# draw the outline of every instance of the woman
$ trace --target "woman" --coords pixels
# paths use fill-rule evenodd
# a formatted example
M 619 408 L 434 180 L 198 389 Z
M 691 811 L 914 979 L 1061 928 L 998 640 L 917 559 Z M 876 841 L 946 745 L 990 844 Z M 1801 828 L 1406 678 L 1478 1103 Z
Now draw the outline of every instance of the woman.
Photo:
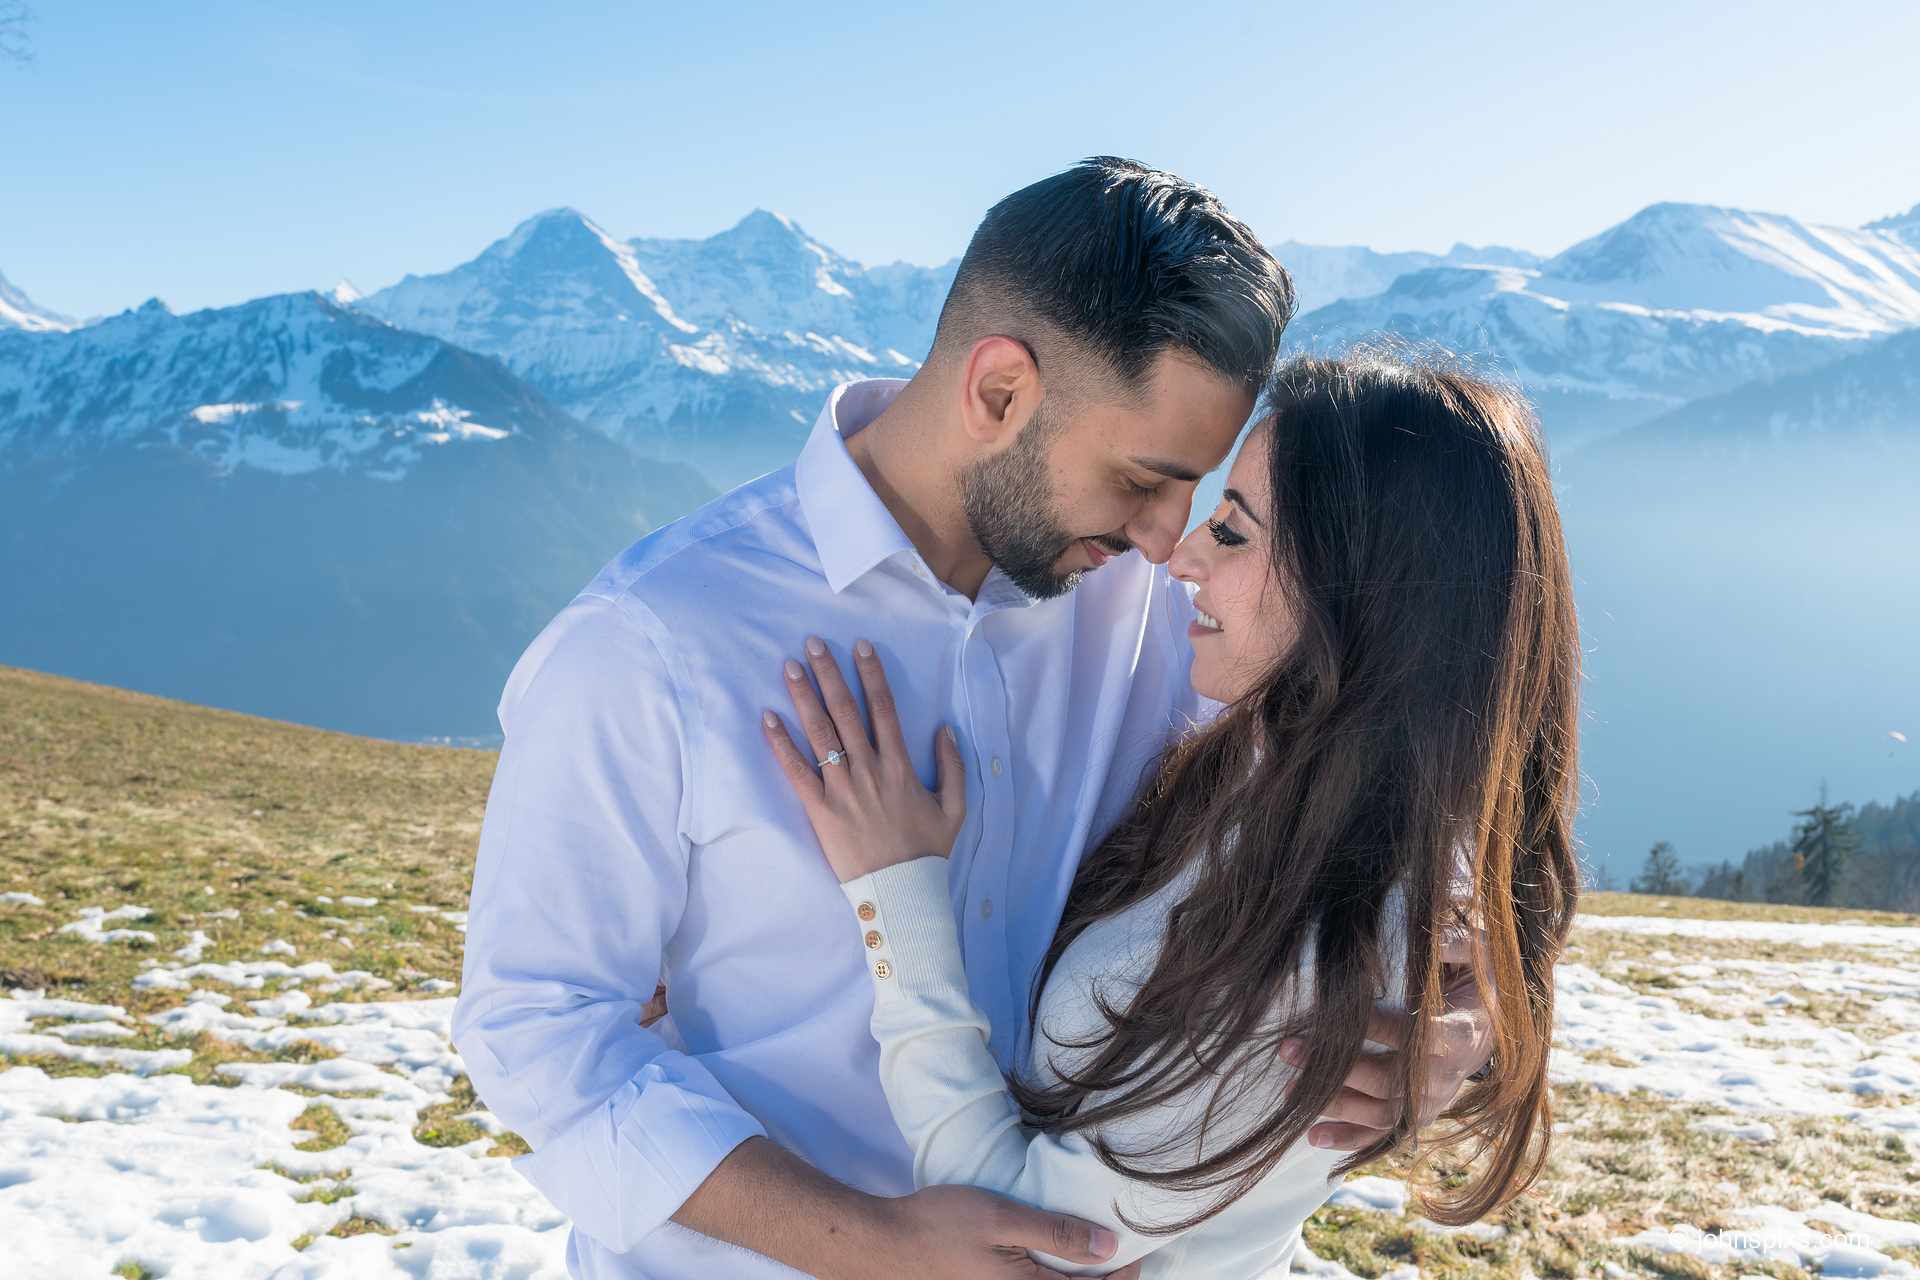
M 1131 817 L 1082 861 L 1037 987 L 1028 1069 L 1006 1082 L 985 1047 L 986 1023 L 969 1003 L 944 865 L 965 813 L 958 749 L 943 731 L 937 794 L 914 777 L 879 661 L 864 643 L 855 657 L 873 718 L 871 747 L 815 770 L 773 716 L 766 731 L 852 904 L 873 977 L 883 1086 L 914 1157 L 916 1184 L 969 1183 L 1113 1227 L 1121 1243 L 1109 1267 L 1144 1258 L 1143 1275 L 1255 1276 L 1287 1264 L 1302 1224 L 1344 1173 L 1388 1144 L 1347 1157 L 1302 1140 L 1365 1048 L 1368 1016 L 1383 996 L 1423 1016 L 1441 1010 L 1445 939 L 1471 928 L 1477 979 L 1497 993 L 1495 1069 L 1460 1098 L 1438 1146 L 1465 1145 L 1477 1156 L 1470 1179 L 1422 1206 L 1441 1222 L 1470 1222 L 1512 1199 L 1536 1176 L 1546 1153 L 1553 964 L 1573 919 L 1577 638 L 1567 561 L 1536 422 L 1520 396 L 1455 370 L 1384 356 L 1296 360 L 1280 370 L 1213 517 L 1178 547 L 1168 569 L 1194 589 L 1192 685 L 1225 709 L 1166 753 Z M 803 724 L 850 741 L 868 726 L 832 723 L 810 682 L 788 682 Z M 1402 1066 L 1402 1142 L 1417 1128 L 1421 1016 Z

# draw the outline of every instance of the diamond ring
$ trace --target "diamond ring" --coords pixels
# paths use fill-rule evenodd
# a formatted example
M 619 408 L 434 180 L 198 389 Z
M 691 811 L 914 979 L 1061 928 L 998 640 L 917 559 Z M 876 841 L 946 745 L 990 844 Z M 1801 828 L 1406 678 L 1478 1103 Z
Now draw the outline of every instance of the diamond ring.
M 822 768 L 833 765 L 842 763 L 847 759 L 845 751 L 836 749 L 830 753 L 823 759 L 817 761 L 817 765 Z

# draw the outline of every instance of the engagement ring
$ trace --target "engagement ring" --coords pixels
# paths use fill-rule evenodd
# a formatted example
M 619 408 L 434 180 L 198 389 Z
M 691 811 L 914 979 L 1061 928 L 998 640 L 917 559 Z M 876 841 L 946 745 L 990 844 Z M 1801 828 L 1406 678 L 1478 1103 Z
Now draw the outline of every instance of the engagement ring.
M 835 750 L 823 759 L 817 761 L 818 766 L 823 768 L 831 765 L 843 763 L 846 758 L 845 752 L 841 750 Z

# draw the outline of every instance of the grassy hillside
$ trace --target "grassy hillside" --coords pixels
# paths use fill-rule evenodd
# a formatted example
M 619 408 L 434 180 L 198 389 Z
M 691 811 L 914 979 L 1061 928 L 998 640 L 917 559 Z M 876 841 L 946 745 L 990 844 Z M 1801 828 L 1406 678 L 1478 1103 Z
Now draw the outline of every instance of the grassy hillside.
M 196 929 L 213 939 L 211 953 L 253 955 L 274 938 L 288 941 L 301 957 L 373 972 L 403 990 L 428 979 L 458 979 L 461 933 L 441 912 L 464 912 L 478 830 L 495 757 L 487 752 L 385 743 L 219 711 L 0 666 L 0 891 L 32 892 L 45 906 L 19 905 L 0 913 L 0 986 L 44 987 L 52 994 L 126 1005 L 130 980 L 148 958 L 175 949 Z M 152 913 L 128 924 L 158 935 L 158 944 L 96 945 L 58 929 L 88 907 L 139 904 Z M 174 998 L 153 991 L 134 996 L 135 1008 Z M 344 896 L 379 899 L 373 908 L 342 904 Z

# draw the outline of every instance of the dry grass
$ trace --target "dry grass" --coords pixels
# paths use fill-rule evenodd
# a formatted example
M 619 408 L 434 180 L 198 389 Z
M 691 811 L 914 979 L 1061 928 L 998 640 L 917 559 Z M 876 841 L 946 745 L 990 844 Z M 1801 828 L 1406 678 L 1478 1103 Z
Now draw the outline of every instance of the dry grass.
M 199 929 L 212 937 L 208 960 L 253 959 L 274 938 L 294 944 L 298 961 L 324 958 L 340 970 L 361 969 L 391 981 L 401 993 L 428 977 L 458 980 L 462 934 L 438 915 L 407 911 L 409 904 L 464 911 L 479 823 L 494 761 L 492 753 L 379 742 L 248 717 L 0 667 L 0 890 L 32 891 L 46 906 L 12 906 L 0 911 L 0 983 L 148 1011 L 178 1002 L 175 992 L 136 992 L 128 985 L 146 960 L 171 953 Z M 159 935 L 158 944 L 92 944 L 58 930 L 88 907 L 148 906 L 151 916 L 127 924 Z M 346 895 L 381 899 L 376 909 L 343 906 Z

